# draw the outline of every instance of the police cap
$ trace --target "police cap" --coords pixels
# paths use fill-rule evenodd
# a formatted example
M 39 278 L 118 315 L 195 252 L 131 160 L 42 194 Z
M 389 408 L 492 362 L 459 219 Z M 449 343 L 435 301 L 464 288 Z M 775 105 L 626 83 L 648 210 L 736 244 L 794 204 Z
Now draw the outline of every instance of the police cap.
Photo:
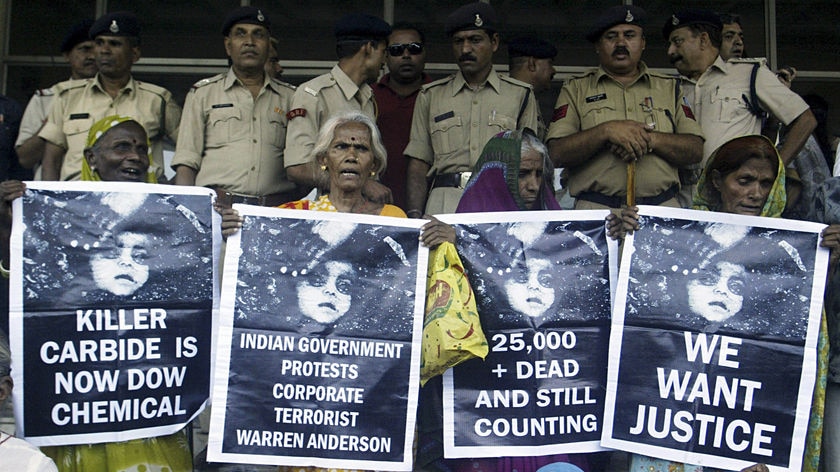
M 389 24 L 380 18 L 371 15 L 359 13 L 352 13 L 342 16 L 336 23 L 334 29 L 336 40 L 337 42 L 348 41 L 357 41 L 370 40 L 381 41 L 386 39 L 391 34 L 392 30 Z
M 489 33 L 496 32 L 498 25 L 498 21 L 496 13 L 494 9 L 489 3 L 478 2 L 474 2 L 462 6 L 448 16 L 445 25 L 445 33 L 450 36 L 459 31 L 475 29 L 483 29 Z
M 633 25 L 643 28 L 646 22 L 647 16 L 647 12 L 640 7 L 632 5 L 620 5 L 609 8 L 600 15 L 590 29 L 586 36 L 587 40 L 593 43 L 597 42 L 604 32 L 616 25 L 622 24 Z
M 704 24 L 709 25 L 721 31 L 722 25 L 719 15 L 709 10 L 695 9 L 688 9 L 672 15 L 664 24 L 662 32 L 665 39 L 668 40 L 672 32 L 676 29 L 695 24 Z
M 91 39 L 95 39 L 99 35 L 113 36 L 136 37 L 140 37 L 140 22 L 134 13 L 125 11 L 106 13 L 94 22 L 89 31 L 89 35 Z
M 508 54 L 510 58 L 521 57 L 533 57 L 539 59 L 552 59 L 556 56 L 558 52 L 557 48 L 547 41 L 534 37 L 519 37 L 512 40 L 508 41 Z
M 265 27 L 269 32 L 271 24 L 269 18 L 262 9 L 251 6 L 244 6 L 236 9 L 229 13 L 222 25 L 222 36 L 228 36 L 233 26 L 240 23 L 257 25 Z
M 93 19 L 86 19 L 72 26 L 61 43 L 60 50 L 63 53 L 70 52 L 77 44 L 90 40 L 89 31 L 93 23 Z

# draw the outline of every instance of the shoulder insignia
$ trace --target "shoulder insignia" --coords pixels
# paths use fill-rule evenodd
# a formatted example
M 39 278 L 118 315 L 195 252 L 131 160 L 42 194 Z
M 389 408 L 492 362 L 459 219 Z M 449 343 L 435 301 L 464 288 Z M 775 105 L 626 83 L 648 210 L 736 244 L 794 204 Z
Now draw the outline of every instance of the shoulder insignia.
M 203 79 L 198 81 L 192 85 L 192 89 L 196 89 L 218 81 L 224 78 L 224 74 L 218 74 L 218 75 Z
M 277 79 L 272 78 L 271 81 L 276 84 L 294 91 L 298 88 L 294 85 Z
M 54 92 L 53 88 L 48 88 L 44 89 L 40 89 L 35 92 L 35 95 L 40 96 L 53 96 Z
M 54 84 L 52 88 L 55 94 L 59 94 L 65 91 L 73 89 L 82 88 L 86 86 L 93 79 L 72 79 L 70 80 L 64 81 Z
M 551 122 L 555 122 L 566 117 L 569 105 L 568 104 L 565 104 L 555 109 L 554 110 Z
M 155 94 L 161 97 L 166 100 L 171 99 L 171 92 L 165 88 L 154 84 L 139 81 L 135 80 L 138 89 L 141 89 Z
M 293 118 L 300 117 L 305 117 L 306 115 L 306 109 L 304 108 L 295 108 L 297 109 L 290 110 L 286 115 L 287 120 L 292 120 Z
M 757 58 L 734 58 L 734 57 L 725 62 L 733 63 L 762 64 L 762 65 L 767 62 L 766 58 L 761 57 Z
M 527 83 L 514 78 L 507 75 L 499 74 L 499 76 L 501 80 L 515 85 L 524 87 L 531 88 L 531 85 Z
M 438 86 L 446 84 L 450 82 L 455 79 L 455 74 L 453 74 L 448 76 L 431 82 L 422 86 L 421 90 L 425 91 L 426 90 Z
M 318 93 L 318 91 L 308 86 L 307 86 L 302 90 L 307 93 L 313 96 L 313 97 L 317 97 Z

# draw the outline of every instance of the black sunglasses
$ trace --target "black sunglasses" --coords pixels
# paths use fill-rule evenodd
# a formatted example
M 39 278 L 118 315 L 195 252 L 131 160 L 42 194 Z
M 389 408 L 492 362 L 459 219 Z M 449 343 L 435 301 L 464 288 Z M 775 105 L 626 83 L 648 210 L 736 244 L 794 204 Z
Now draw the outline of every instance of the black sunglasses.
M 407 44 L 393 44 L 388 46 L 388 53 L 392 56 L 401 56 L 406 48 L 411 55 L 417 55 L 423 52 L 423 44 L 415 42 L 412 42 Z

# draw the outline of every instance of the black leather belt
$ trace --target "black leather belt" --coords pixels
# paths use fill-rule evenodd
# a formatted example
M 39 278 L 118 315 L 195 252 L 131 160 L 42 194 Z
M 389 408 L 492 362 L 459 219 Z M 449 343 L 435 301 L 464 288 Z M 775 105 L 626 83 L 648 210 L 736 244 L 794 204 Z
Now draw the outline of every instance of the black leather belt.
M 449 187 L 462 189 L 466 187 L 466 185 L 470 178 L 472 173 L 470 172 L 462 172 L 458 173 L 446 173 L 436 174 L 431 188 Z
M 218 188 L 212 188 L 216 192 L 218 197 L 218 201 L 222 206 L 229 207 L 233 204 L 243 204 L 272 207 L 280 205 L 287 202 L 299 199 L 296 191 L 282 192 L 261 196 L 252 196 L 231 192 Z
M 602 194 L 598 192 L 582 192 L 574 198 L 582 200 L 588 201 L 612 208 L 621 208 L 626 202 L 626 197 L 620 196 L 610 196 Z M 659 205 L 675 197 L 679 191 L 679 185 L 674 185 L 665 191 L 657 195 L 648 197 L 636 197 L 636 205 Z

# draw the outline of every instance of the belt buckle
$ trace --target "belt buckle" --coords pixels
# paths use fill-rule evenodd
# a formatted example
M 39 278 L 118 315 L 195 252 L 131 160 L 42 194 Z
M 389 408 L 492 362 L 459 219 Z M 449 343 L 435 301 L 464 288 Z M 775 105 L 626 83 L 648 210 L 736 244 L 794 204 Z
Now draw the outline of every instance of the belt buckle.
M 464 189 L 466 186 L 470 178 L 471 178 L 472 172 L 461 172 L 459 176 L 459 188 Z

